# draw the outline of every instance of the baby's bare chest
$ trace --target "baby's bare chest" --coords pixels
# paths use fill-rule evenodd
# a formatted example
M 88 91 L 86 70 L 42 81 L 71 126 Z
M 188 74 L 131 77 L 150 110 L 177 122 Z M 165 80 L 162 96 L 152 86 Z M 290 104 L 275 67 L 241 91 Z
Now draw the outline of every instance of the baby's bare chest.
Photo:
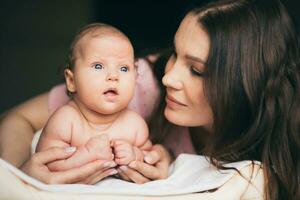
M 120 122 L 116 122 L 112 124 L 109 126 L 96 125 L 92 125 L 85 121 L 78 121 L 77 123 L 73 125 L 71 136 L 71 145 L 74 146 L 81 146 L 87 143 L 87 142 L 90 138 L 104 134 L 106 134 L 110 140 L 120 139 L 128 141 L 132 143 L 134 143 L 135 139 L 135 136 L 136 132 L 135 127 L 130 124 L 127 124 L 126 121 Z

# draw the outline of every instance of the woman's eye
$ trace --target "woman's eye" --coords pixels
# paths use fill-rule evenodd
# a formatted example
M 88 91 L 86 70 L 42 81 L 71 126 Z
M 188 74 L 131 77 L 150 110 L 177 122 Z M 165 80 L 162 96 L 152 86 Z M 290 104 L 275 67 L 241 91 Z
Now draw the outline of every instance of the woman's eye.
M 93 68 L 98 70 L 103 69 L 103 66 L 100 64 L 95 64 L 93 67 Z
M 198 76 L 202 76 L 200 77 L 204 76 L 204 73 L 200 71 L 200 70 L 195 67 L 191 66 L 190 69 L 190 70 L 192 74 Z
M 123 66 L 119 69 L 123 72 L 127 72 L 129 70 L 128 67 L 124 66 Z

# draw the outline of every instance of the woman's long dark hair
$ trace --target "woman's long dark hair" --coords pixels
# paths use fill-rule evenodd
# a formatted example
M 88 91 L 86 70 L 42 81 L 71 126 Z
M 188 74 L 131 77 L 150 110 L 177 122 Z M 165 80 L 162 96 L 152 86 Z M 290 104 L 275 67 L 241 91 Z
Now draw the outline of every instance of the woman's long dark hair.
M 214 132 L 207 147 L 206 152 L 216 166 L 222 168 L 220 161 L 231 162 L 243 160 L 257 160 L 262 161 L 265 179 L 265 199 L 300 199 L 300 131 L 300 109 L 299 44 L 299 40 L 295 26 L 283 4 L 278 0 L 221 0 L 201 8 L 192 10 L 191 13 L 198 16 L 199 23 L 209 35 L 211 44 L 206 70 L 207 76 L 204 80 L 204 90 L 214 114 Z

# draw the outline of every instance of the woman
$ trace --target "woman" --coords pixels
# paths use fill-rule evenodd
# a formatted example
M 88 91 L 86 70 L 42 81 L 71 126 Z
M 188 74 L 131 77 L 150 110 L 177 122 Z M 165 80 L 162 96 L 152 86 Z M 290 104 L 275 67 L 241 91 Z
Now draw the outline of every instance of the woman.
M 165 116 L 170 122 L 180 125 L 201 127 L 197 134 L 208 132 L 209 139 L 204 149 L 204 154 L 209 156 L 212 163 L 220 168 L 224 168 L 222 164 L 242 160 L 258 160 L 262 162 L 265 182 L 265 199 L 300 199 L 299 177 L 300 179 L 299 158 L 300 147 L 299 126 L 299 43 L 294 26 L 286 10 L 279 0 L 269 1 L 250 0 L 248 1 L 220 1 L 202 8 L 191 11 L 183 20 L 174 38 L 174 52 L 167 65 L 163 82 L 167 89 Z M 197 150 L 197 139 L 192 141 Z
M 300 199 L 300 188 L 299 183 L 300 171 L 299 154 L 300 150 L 299 121 L 299 42 L 295 27 L 285 8 L 279 0 L 223 0 L 208 5 L 202 8 L 195 8 L 187 14 L 181 23 L 174 38 L 174 52 L 167 63 L 163 79 L 163 83 L 166 88 L 166 106 L 163 112 L 168 121 L 177 125 L 189 127 L 193 145 L 197 152 L 208 156 L 213 164 L 221 169 L 226 169 L 223 164 L 244 160 L 257 160 L 262 162 L 262 169 L 264 173 L 264 199 Z M 126 178 L 134 177 L 155 179 L 153 175 L 164 170 L 154 167 L 161 166 L 156 163 L 151 170 L 129 169 L 120 173 Z M 160 160 L 168 156 L 161 146 L 159 151 L 153 151 Z M 23 137 L 29 142 L 29 138 L 25 133 Z M 38 101 L 44 106 L 46 100 L 44 96 L 44 103 Z M 234 186 L 228 188 L 235 190 Z M 161 136 L 162 132 L 156 132 Z

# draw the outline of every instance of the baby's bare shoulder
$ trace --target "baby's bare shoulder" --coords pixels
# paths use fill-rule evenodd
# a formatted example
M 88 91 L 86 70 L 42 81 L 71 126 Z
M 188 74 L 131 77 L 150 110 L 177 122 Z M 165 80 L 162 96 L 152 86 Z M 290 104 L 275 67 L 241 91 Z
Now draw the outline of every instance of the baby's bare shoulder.
M 47 123 L 48 126 L 55 127 L 66 126 L 69 124 L 71 124 L 80 120 L 80 114 L 78 110 L 74 107 L 72 105 L 66 104 L 55 111 L 50 117 Z
M 53 116 L 57 116 L 62 117 L 66 119 L 70 119 L 80 117 L 80 114 L 78 108 L 72 104 L 69 103 L 65 105 L 56 110 L 53 114 Z
M 124 111 L 124 112 L 120 118 L 122 124 L 124 123 L 127 127 L 129 123 L 130 124 L 135 126 L 133 127 L 137 127 L 141 128 L 147 126 L 146 122 L 145 122 L 144 118 L 137 113 L 133 111 L 128 109 L 129 110 Z
M 127 110 L 123 112 L 121 117 L 122 117 L 123 120 L 129 120 L 142 121 L 146 121 L 142 118 L 144 117 L 142 117 L 137 113 L 136 112 L 129 109 L 127 109 Z
M 137 113 L 131 110 L 127 110 L 122 117 L 123 121 L 123 122 L 127 127 L 130 126 L 134 129 L 138 131 L 139 132 L 143 131 L 147 131 L 148 129 L 147 123 L 146 122 L 142 116 L 141 116 Z

